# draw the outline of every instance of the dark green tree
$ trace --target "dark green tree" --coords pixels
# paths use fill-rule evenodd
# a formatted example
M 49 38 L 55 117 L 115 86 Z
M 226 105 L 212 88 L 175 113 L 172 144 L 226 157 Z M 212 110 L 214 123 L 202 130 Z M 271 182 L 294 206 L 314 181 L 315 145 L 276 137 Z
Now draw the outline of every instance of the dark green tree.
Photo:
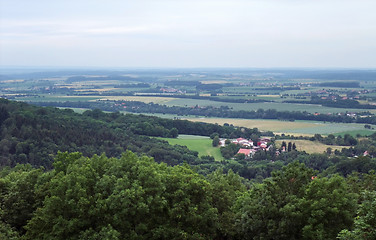
M 178 129 L 174 128 L 172 128 L 169 133 L 169 137 L 173 138 L 177 138 L 178 136 Z
M 288 144 L 287 151 L 290 152 L 292 151 L 292 144 L 290 141 Z
M 287 152 L 287 146 L 285 141 L 282 141 L 281 148 L 281 149 L 285 149 Z
M 376 239 L 376 191 L 364 191 L 361 198 L 362 202 L 359 208 L 358 213 L 354 220 L 355 225 L 352 230 L 343 230 L 338 234 L 338 239 L 343 240 L 367 240 Z
M 42 207 L 38 208 L 33 217 L 27 224 L 25 239 L 99 239 L 103 238 L 112 239 L 211 239 L 216 235 L 217 209 L 211 205 L 210 185 L 204 178 L 185 166 L 168 167 L 167 165 L 155 163 L 153 159 L 146 157 L 139 157 L 128 151 L 120 159 L 101 156 L 93 156 L 92 158 L 80 157 L 76 154 L 60 153 L 56 161 L 56 166 L 62 166 L 53 171 L 53 176 L 48 183 L 48 190 Z
M 342 177 L 336 176 L 329 178 L 315 178 L 316 172 L 308 168 L 301 164 L 295 162 L 284 167 L 282 171 L 273 172 L 271 178 L 264 180 L 262 184 L 257 184 L 253 188 L 238 199 L 235 205 L 235 209 L 237 216 L 237 220 L 236 224 L 238 232 L 238 239 L 335 239 L 339 231 L 346 227 L 351 227 L 352 223 L 352 216 L 355 211 L 355 195 L 351 193 L 345 181 Z
M 213 147 L 217 147 L 219 144 L 220 140 L 218 136 L 216 136 L 213 138 L 212 145 Z
M 43 173 L 41 169 L 32 169 L 30 165 L 25 166 L 19 165 L 3 178 L 0 178 L 0 221 L 7 224 L 2 227 L 9 225 L 11 229 L 15 229 L 19 233 L 25 233 L 24 225 L 31 219 L 33 214 L 37 207 L 41 205 L 42 197 L 39 198 L 38 194 L 35 191 L 36 186 L 39 181 L 42 174 Z
M 232 239 L 236 233 L 235 224 L 235 216 L 234 212 L 232 208 L 237 198 L 246 191 L 245 183 L 243 184 L 244 179 L 240 177 L 231 170 L 226 174 L 224 174 L 222 169 L 219 169 L 214 172 L 210 174 L 207 178 L 211 185 L 212 204 L 218 211 L 218 224 L 217 231 L 215 239 Z

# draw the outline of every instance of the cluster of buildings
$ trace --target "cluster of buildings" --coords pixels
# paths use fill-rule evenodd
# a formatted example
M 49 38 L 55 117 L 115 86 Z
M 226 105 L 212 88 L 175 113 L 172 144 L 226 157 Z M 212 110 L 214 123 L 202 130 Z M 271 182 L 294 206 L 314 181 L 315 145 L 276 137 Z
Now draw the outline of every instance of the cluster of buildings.
M 231 142 L 232 143 L 241 146 L 237 154 L 244 154 L 246 158 L 250 158 L 257 152 L 262 150 L 263 151 L 269 151 L 271 146 L 271 145 L 267 143 L 271 142 L 269 138 L 261 138 L 256 142 L 250 139 L 239 138 L 230 140 Z M 226 139 L 221 139 L 219 144 L 223 147 L 226 145 Z
M 185 94 L 185 90 L 184 92 L 180 90 L 173 88 L 160 88 L 160 91 L 164 93 L 170 93 L 181 94 Z

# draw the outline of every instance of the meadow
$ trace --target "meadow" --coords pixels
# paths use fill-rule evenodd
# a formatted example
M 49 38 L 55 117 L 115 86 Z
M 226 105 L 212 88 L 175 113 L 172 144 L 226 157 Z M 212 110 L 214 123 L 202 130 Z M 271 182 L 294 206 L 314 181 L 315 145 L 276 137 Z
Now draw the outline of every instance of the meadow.
M 159 138 L 167 141 L 172 145 L 179 145 L 186 146 L 191 150 L 196 151 L 200 154 L 198 155 L 201 156 L 209 155 L 214 157 L 216 161 L 220 161 L 223 160 L 220 150 L 218 147 L 213 147 L 212 145 L 212 141 L 213 140 L 208 137 L 201 136 L 187 135 L 179 135 L 179 137 L 177 138 Z

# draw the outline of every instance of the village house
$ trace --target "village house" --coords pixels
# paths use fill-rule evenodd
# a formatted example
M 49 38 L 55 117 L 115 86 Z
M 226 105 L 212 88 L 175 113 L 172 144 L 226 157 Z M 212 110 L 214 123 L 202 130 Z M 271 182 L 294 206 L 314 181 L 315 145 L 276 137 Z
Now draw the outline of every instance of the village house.
M 250 148 L 253 147 L 254 144 L 252 140 L 248 140 L 243 138 L 238 138 L 231 141 L 231 142 L 235 144 L 241 145 L 242 147 L 246 147 Z
M 251 139 L 248 140 L 243 138 L 238 138 L 236 139 L 231 140 L 232 143 L 240 145 L 241 147 L 237 153 L 238 154 L 244 154 L 246 157 L 246 159 L 251 158 L 256 152 L 261 150 L 268 151 L 270 150 L 270 146 L 268 146 L 268 143 L 271 141 L 270 138 L 260 138 L 257 142 L 256 147 Z

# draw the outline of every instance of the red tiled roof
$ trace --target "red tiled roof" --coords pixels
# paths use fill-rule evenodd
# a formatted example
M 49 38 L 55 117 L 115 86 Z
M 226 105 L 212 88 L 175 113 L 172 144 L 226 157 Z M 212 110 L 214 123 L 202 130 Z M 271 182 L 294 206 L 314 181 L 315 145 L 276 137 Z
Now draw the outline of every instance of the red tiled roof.
M 240 154 L 241 153 L 247 155 L 245 156 L 249 156 L 251 151 L 251 149 L 239 149 L 238 154 Z

